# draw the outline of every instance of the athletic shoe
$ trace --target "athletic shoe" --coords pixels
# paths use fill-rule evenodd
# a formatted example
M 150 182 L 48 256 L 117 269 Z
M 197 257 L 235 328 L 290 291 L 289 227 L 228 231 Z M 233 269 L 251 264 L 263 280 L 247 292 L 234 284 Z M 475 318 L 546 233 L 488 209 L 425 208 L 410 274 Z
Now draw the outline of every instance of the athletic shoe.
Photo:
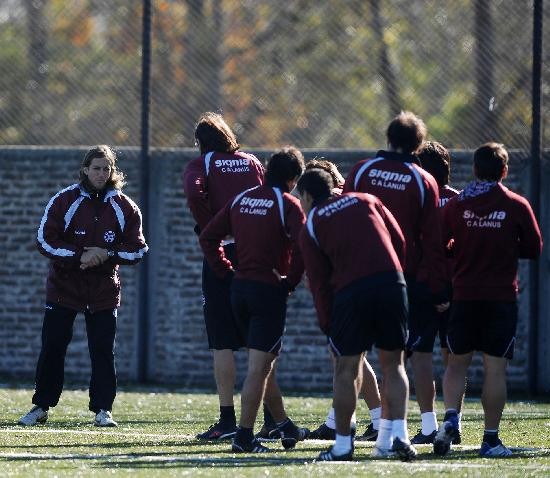
M 310 433 L 308 428 L 300 428 L 295 425 L 290 419 L 287 419 L 282 426 L 278 426 L 278 430 L 280 435 L 282 444 L 285 449 L 291 449 L 295 447 L 297 442 L 305 440 Z
M 335 440 L 336 436 L 336 431 L 326 425 L 325 422 L 316 429 L 310 432 L 308 437 L 309 439 L 328 440 Z
M 410 461 L 416 458 L 417 454 L 416 450 L 412 444 L 402 441 L 400 438 L 396 437 L 393 442 L 392 449 L 401 460 L 402 461 Z
M 35 425 L 38 423 L 45 423 L 48 418 L 48 411 L 43 409 L 39 406 L 34 406 L 28 413 L 20 418 L 17 423 L 24 426 L 30 426 Z
M 502 443 L 499 439 L 499 444 L 493 447 L 490 446 L 487 442 L 483 442 L 480 449 L 479 454 L 481 457 L 490 458 L 499 458 L 508 457 L 512 455 L 512 451 L 502 444 Z
M 372 422 L 371 422 L 364 433 L 360 436 L 356 438 L 359 441 L 376 441 L 378 436 L 378 430 L 374 428 L 374 426 Z
M 269 428 L 264 424 L 260 430 L 255 436 L 258 440 L 263 441 L 273 442 L 276 441 L 280 438 L 280 433 L 277 427 L 273 428 Z
M 217 422 L 210 427 L 207 431 L 196 435 L 196 438 L 200 440 L 216 441 L 218 440 L 231 439 L 235 436 L 237 429 L 236 425 L 232 426 L 227 426 L 221 422 Z
M 236 453 L 268 453 L 272 451 L 272 450 L 262 445 L 257 439 L 253 439 L 250 443 L 244 443 L 238 442 L 236 438 L 233 438 L 232 443 L 232 451 Z
M 455 445 L 460 445 L 461 443 L 461 431 L 458 429 L 457 429 L 454 436 L 452 440 L 452 444 Z
M 437 433 L 437 430 L 435 430 L 431 433 L 428 435 L 424 435 L 420 429 L 417 434 L 411 439 L 411 444 L 433 444 L 435 437 Z
M 371 453 L 371 457 L 376 458 L 392 458 L 396 456 L 396 452 L 391 449 L 387 449 L 381 448 L 376 445 L 375 445 Z
M 117 422 L 113 420 L 113 419 L 112 415 L 110 411 L 101 409 L 96 415 L 94 422 L 95 427 L 96 426 L 103 427 L 115 427 L 117 426 Z
M 333 445 L 326 451 L 320 453 L 316 461 L 353 461 L 353 447 L 348 453 L 341 455 L 337 455 L 333 454 L 332 449 L 333 451 Z
M 458 432 L 458 428 L 450 421 L 444 421 L 440 426 L 437 432 L 434 440 L 433 445 L 434 454 L 441 456 L 445 455 L 450 451 L 452 442 Z

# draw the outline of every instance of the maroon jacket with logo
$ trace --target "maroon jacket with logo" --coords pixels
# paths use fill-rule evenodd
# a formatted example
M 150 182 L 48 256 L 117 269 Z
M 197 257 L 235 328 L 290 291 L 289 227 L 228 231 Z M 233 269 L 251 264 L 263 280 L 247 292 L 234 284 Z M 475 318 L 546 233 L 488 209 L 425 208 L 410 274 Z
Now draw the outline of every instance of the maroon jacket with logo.
M 258 159 L 253 155 L 241 152 L 229 153 L 210 152 L 189 162 L 184 173 L 184 189 L 191 212 L 200 230 L 204 229 L 208 223 L 227 203 L 231 199 L 241 192 L 252 187 L 263 184 L 264 176 L 264 168 Z
M 108 190 L 104 197 L 92 196 L 77 183 L 59 192 L 51 198 L 46 207 L 37 234 L 37 247 L 42 254 L 51 259 L 47 281 L 47 301 L 78 311 L 83 311 L 87 308 L 92 312 L 114 308 L 120 306 L 120 282 L 118 272 L 118 264 L 137 264 L 148 250 L 143 234 L 141 214 L 139 208 L 128 196 L 117 190 Z M 80 269 L 80 259 L 85 247 L 93 246 L 113 250 L 116 254 L 101 265 L 83 270 Z
M 528 201 L 499 183 L 485 194 L 460 200 L 460 196 L 451 199 L 443 210 L 444 218 L 444 237 L 454 240 L 453 249 L 455 264 L 453 279 L 453 300 L 486 300 L 515 301 L 518 289 L 517 278 L 518 258 L 536 259 L 542 250 L 542 239 L 539 227 Z
M 438 210 L 439 200 L 438 186 L 434 178 L 419 165 L 418 158 L 412 155 L 383 151 L 379 151 L 374 159 L 362 160 L 355 165 L 346 180 L 344 192 L 358 191 L 372 194 L 378 197 L 391 212 L 397 221 L 403 233 L 407 246 L 407 256 L 404 272 L 418 281 L 428 284 L 433 293 L 439 293 L 444 289 L 445 267 L 444 250 L 442 246 L 440 219 Z
M 358 193 L 346 193 L 339 196 L 330 198 L 314 207 L 308 215 L 306 225 L 301 232 L 300 245 L 312 293 L 314 298 L 320 326 L 323 331 L 328 330 L 334 293 L 356 280 L 371 277 L 374 284 L 382 284 L 390 282 L 404 282 L 402 265 L 405 261 L 405 241 L 401 230 L 394 217 L 378 198 L 370 194 Z
M 228 235 L 235 237 L 237 264 L 235 278 L 246 279 L 275 284 L 280 283 L 272 269 L 277 270 L 281 276 L 286 276 L 290 286 L 295 287 L 299 282 L 303 273 L 303 263 L 298 245 L 298 237 L 305 218 L 299 202 L 296 198 L 278 188 L 265 185 L 249 189 L 238 195 L 219 212 L 202 232 L 199 239 L 206 258 L 214 272 L 222 278 L 233 266 L 225 256 L 223 249 L 219 246 L 222 239 Z

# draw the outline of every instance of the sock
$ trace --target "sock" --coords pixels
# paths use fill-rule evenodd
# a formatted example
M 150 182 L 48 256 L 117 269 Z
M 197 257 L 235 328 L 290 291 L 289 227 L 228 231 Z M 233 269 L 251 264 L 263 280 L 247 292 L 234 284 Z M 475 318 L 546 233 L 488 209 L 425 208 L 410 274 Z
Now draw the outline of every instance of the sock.
M 392 434 L 394 438 L 398 438 L 405 443 L 409 443 L 409 438 L 407 428 L 407 424 L 406 419 L 397 419 L 392 421 Z
M 220 419 L 219 421 L 225 425 L 232 427 L 236 426 L 236 419 L 234 406 L 220 406 Z
M 239 426 L 236 433 L 235 439 L 237 442 L 244 443 L 251 443 L 254 439 L 253 429 L 251 428 L 247 428 Z
M 326 426 L 334 430 L 336 429 L 335 418 L 335 412 L 333 407 L 332 407 L 329 412 L 328 414 L 325 422 Z
M 421 420 L 422 424 L 421 433 L 426 436 L 427 436 L 434 432 L 438 428 L 437 424 L 436 413 L 433 411 L 429 412 L 425 412 L 421 414 Z
M 350 422 L 350 427 L 352 428 L 356 428 L 356 414 L 357 413 L 353 412 Z
M 489 444 L 489 446 L 494 447 L 500 444 L 500 442 L 498 434 L 498 429 L 492 430 L 485 429 L 484 432 L 483 438 L 483 442 L 485 442 Z
M 379 429 L 379 424 L 381 416 L 381 407 L 377 407 L 369 410 L 372 424 L 374 429 L 377 430 Z
M 265 404 L 263 405 L 264 423 L 265 427 L 269 430 L 274 429 L 276 426 L 275 420 L 273 418 L 267 406 Z
M 392 428 L 392 422 L 391 420 L 380 418 L 379 423 L 378 436 L 376 442 L 376 446 L 381 449 L 387 450 L 391 449 L 393 443 Z
M 342 435 L 336 434 L 336 439 L 332 449 L 332 453 L 337 456 L 342 455 L 349 453 L 352 449 L 352 442 L 351 435 Z
M 456 410 L 451 408 L 447 409 L 444 417 L 444 421 L 448 421 L 449 422 L 456 428 L 458 428 L 458 414 Z
M 457 414 L 458 418 L 458 428 L 461 433 L 462 430 L 462 424 L 461 422 L 462 414 L 461 412 Z

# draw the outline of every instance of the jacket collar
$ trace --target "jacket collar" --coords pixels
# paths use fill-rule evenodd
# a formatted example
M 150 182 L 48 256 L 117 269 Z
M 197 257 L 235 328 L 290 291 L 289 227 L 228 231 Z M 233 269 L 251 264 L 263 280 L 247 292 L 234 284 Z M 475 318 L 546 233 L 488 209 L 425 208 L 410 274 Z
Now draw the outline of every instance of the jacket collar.
M 394 160 L 406 163 L 413 163 L 421 167 L 421 163 L 419 159 L 416 155 L 412 154 L 401 153 L 393 151 L 378 150 L 376 157 L 381 157 L 381 158 Z

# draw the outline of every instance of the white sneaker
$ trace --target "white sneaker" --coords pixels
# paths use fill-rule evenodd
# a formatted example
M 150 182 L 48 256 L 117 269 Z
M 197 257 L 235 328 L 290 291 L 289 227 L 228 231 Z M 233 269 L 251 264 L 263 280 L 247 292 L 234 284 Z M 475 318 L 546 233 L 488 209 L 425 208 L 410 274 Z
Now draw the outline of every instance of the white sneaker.
M 29 426 L 35 425 L 38 423 L 45 423 L 48 418 L 48 411 L 43 410 L 40 406 L 34 406 L 27 414 L 21 417 L 18 421 L 18 425 Z
M 117 426 L 117 422 L 113 420 L 113 418 L 111 412 L 106 410 L 101 409 L 96 415 L 94 422 L 95 427 L 96 426 L 105 427 L 115 427 Z

